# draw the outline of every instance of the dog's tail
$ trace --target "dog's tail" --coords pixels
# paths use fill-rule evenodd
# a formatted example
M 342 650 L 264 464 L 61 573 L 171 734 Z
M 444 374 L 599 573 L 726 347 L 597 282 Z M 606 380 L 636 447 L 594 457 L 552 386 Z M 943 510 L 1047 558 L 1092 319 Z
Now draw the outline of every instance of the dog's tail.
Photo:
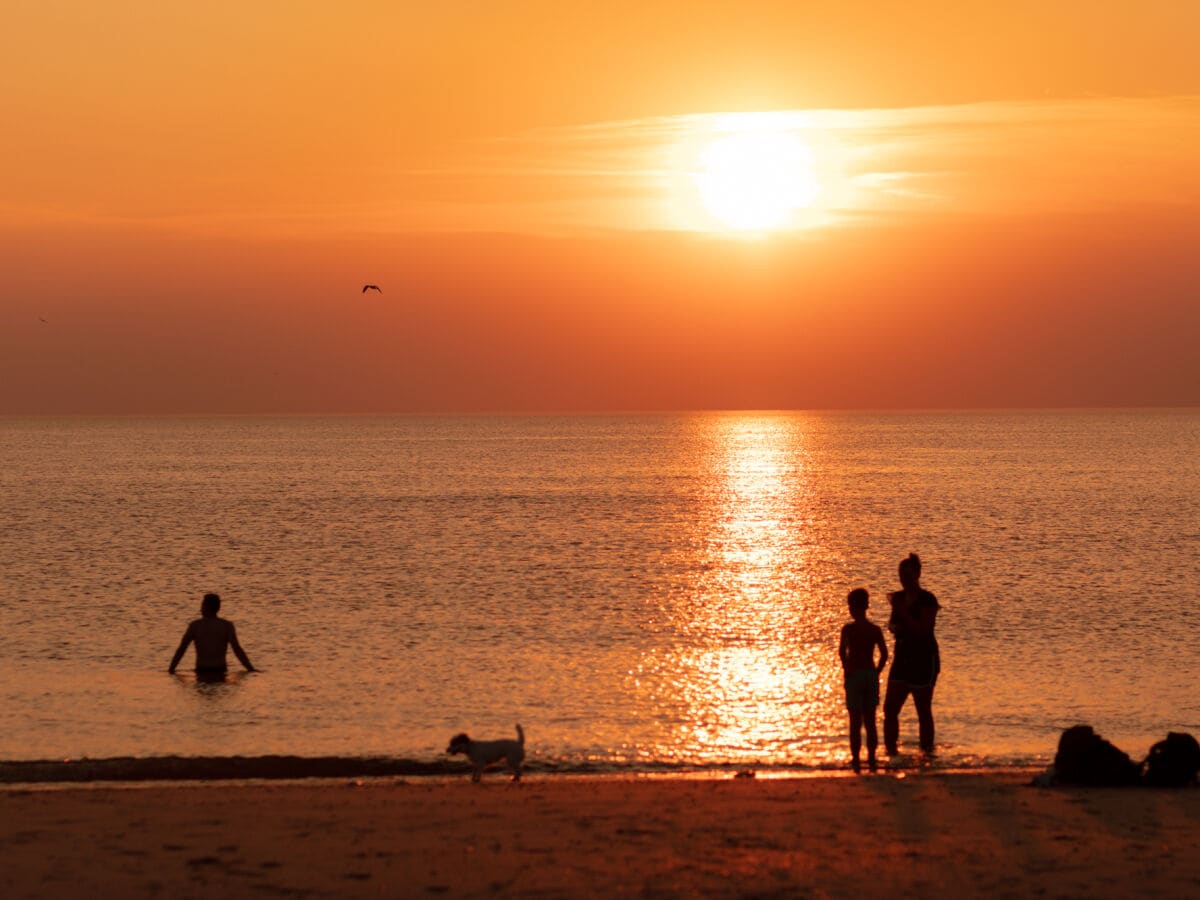
M 525 741 L 525 737 L 524 732 L 520 723 L 515 726 L 518 736 L 518 742 L 523 748 Z

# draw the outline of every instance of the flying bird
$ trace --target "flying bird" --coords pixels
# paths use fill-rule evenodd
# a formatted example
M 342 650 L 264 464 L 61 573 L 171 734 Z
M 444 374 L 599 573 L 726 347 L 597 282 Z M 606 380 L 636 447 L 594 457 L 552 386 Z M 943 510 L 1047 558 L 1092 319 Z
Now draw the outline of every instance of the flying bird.
M 365 284 L 362 289 L 362 293 L 365 293 L 369 290 L 373 290 L 382 293 L 382 289 L 378 285 L 372 284 Z

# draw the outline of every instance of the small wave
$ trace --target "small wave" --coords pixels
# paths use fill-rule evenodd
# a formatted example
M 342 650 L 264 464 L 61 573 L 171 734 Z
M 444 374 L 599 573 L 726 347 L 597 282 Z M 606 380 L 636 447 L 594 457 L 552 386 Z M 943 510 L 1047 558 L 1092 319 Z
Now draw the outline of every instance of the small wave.
M 412 777 L 459 776 L 471 770 L 462 760 L 339 756 L 311 757 L 270 755 L 247 757 L 119 757 L 115 758 L 14 761 L 0 761 L 0 784 L 249 780 L 289 780 L 313 778 Z M 743 763 L 698 764 L 644 761 L 636 763 L 571 759 L 549 760 L 529 760 L 523 770 L 530 775 L 641 775 L 724 776 L 748 772 L 771 777 L 845 771 L 846 765 L 833 763 L 748 765 Z M 918 756 L 901 756 L 883 760 L 883 769 L 943 771 L 1028 768 L 1045 764 L 1045 759 L 1029 757 L 946 756 L 927 760 Z

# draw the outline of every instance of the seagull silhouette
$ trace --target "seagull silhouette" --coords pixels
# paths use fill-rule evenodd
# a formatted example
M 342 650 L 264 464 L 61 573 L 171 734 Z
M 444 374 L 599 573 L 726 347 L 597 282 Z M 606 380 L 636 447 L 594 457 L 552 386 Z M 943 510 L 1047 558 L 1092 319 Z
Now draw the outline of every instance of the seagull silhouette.
M 362 289 L 362 293 L 372 290 L 382 293 L 381 289 L 378 285 L 372 284 L 365 284 Z

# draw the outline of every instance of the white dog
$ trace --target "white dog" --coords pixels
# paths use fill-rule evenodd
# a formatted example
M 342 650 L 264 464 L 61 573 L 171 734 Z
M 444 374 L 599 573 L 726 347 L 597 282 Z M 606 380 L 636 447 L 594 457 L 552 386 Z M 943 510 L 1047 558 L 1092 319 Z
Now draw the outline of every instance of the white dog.
M 452 738 L 446 751 L 450 755 L 461 753 L 466 755 L 474 766 L 472 781 L 479 782 L 483 770 L 504 760 L 513 773 L 512 781 L 519 781 L 524 757 L 524 733 L 522 727 L 517 723 L 516 728 L 518 740 L 474 741 L 465 733 L 460 733 Z

